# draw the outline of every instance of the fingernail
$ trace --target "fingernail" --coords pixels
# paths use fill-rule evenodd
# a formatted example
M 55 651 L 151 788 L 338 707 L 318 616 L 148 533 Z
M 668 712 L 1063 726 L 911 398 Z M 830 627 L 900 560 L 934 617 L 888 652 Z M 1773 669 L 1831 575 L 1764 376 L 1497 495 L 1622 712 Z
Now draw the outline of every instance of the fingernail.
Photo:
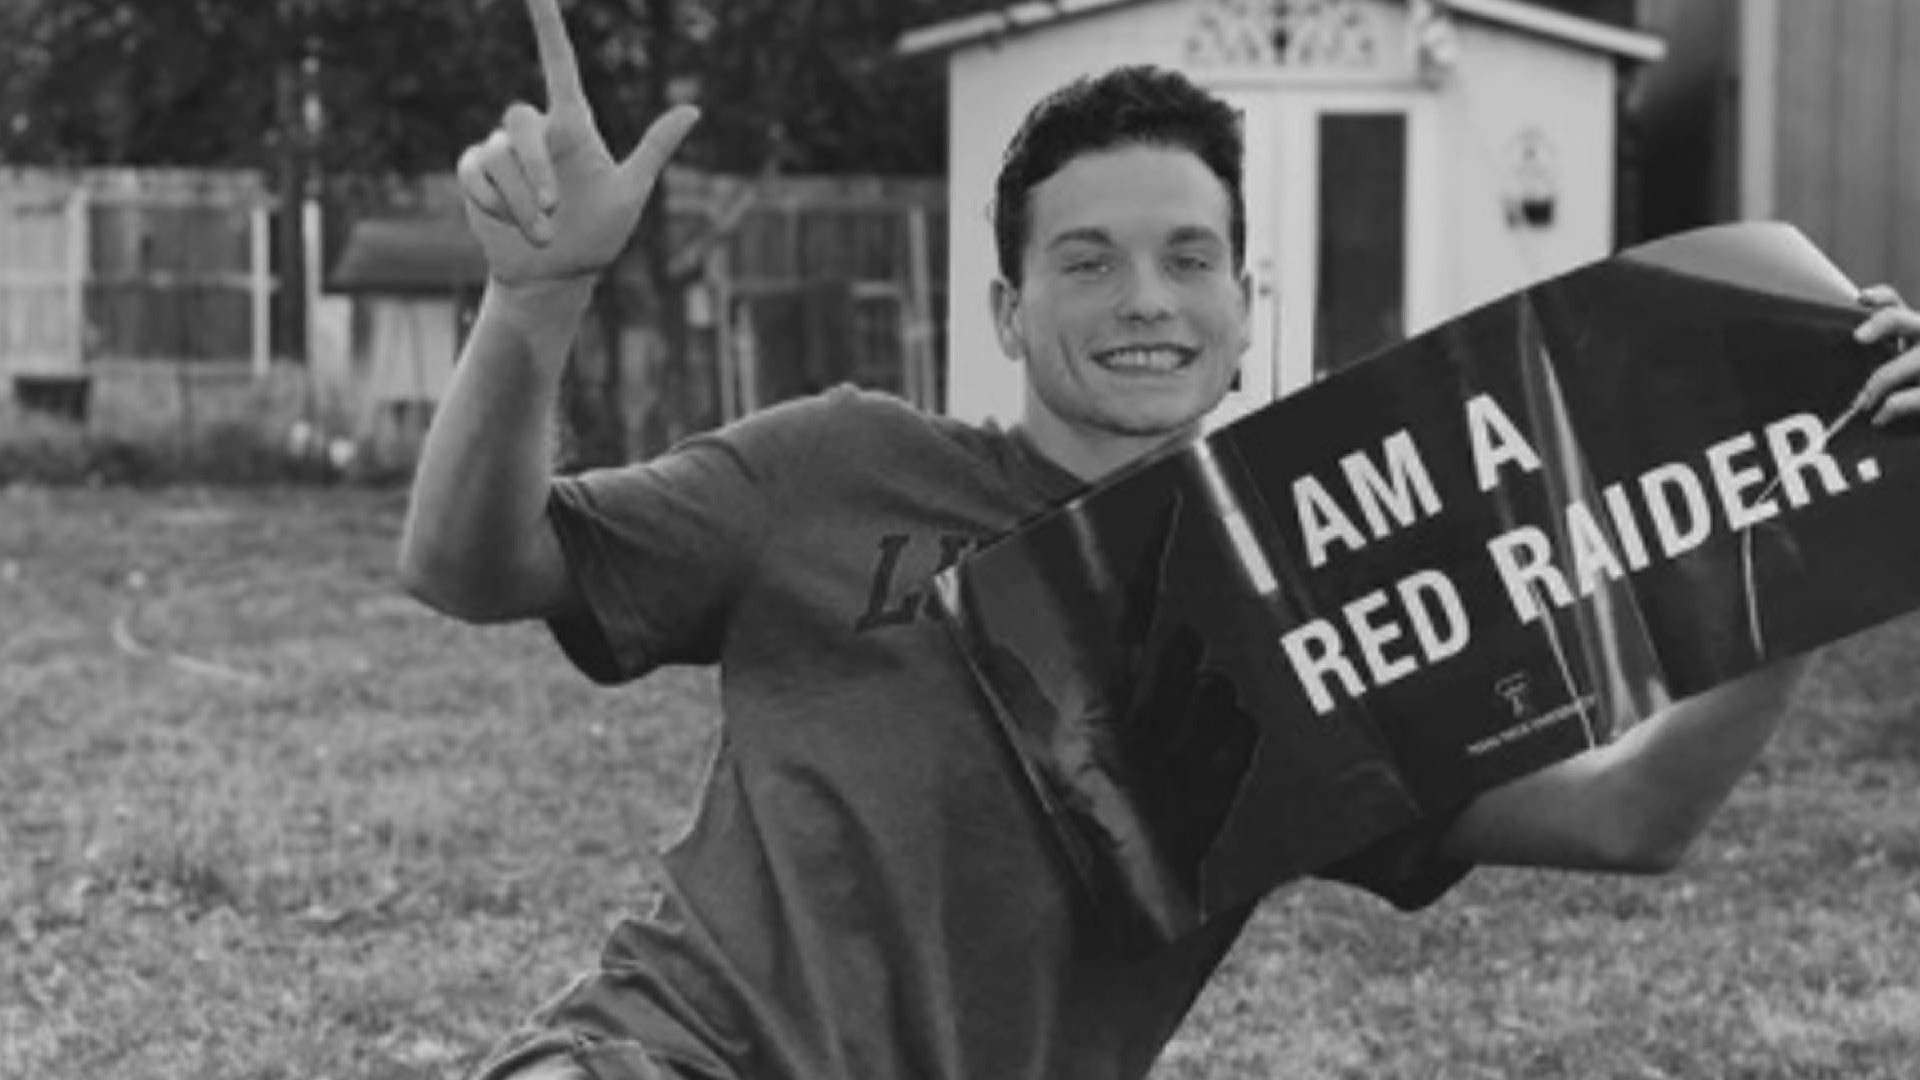
M 548 211 L 552 210 L 557 203 L 557 195 L 551 188 L 543 187 L 537 193 L 537 197 L 542 208 Z
M 553 234 L 553 226 L 549 221 L 543 218 L 534 223 L 532 229 L 533 238 L 540 243 L 545 243 L 551 241 Z

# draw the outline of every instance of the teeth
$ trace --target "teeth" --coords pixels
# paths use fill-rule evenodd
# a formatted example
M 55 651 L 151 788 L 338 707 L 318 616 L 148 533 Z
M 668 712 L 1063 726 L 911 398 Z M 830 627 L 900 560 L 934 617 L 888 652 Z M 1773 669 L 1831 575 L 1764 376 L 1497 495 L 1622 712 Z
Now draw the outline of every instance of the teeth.
M 1102 365 L 1110 369 L 1119 371 L 1164 373 L 1176 370 L 1184 363 L 1184 357 L 1180 351 L 1172 348 L 1127 348 L 1104 353 L 1099 358 Z

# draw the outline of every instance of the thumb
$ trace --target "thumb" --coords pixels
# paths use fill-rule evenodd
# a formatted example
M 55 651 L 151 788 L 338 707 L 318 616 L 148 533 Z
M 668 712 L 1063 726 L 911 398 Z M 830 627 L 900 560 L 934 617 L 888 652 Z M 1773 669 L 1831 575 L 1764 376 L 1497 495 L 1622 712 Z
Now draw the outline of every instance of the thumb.
M 649 192 L 670 159 L 700 117 L 699 109 L 689 104 L 675 107 L 655 120 L 644 134 L 639 144 L 620 166 L 622 175 L 631 189 L 642 194 Z

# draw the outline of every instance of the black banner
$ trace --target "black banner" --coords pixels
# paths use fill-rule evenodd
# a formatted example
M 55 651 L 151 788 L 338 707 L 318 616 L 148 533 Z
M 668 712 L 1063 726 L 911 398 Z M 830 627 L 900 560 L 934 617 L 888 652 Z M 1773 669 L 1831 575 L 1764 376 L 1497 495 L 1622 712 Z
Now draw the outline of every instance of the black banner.
M 1157 455 L 979 552 L 939 579 L 942 606 L 1096 909 L 1121 940 L 1161 941 L 1501 783 L 1599 744 L 1661 706 L 1920 606 L 1920 442 L 1872 427 L 1850 410 L 1865 376 L 1892 353 L 1852 338 L 1865 314 L 1853 286 L 1790 226 L 1747 225 L 1713 228 L 1629 251 L 1493 302 L 1210 434 Z

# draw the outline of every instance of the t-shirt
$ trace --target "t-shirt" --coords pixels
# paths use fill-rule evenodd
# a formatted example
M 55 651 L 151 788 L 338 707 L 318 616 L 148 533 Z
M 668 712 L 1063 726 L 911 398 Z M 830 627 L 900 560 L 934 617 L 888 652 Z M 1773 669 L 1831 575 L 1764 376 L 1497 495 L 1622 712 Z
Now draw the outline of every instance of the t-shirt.
M 664 854 L 665 883 L 655 910 L 617 925 L 597 967 L 537 1013 L 502 1061 L 564 1046 L 602 1080 L 644 1076 L 647 1060 L 685 1076 L 754 1080 L 1112 1080 L 1144 1076 L 1247 919 L 1246 910 L 1146 955 L 1113 950 L 1083 909 L 1046 824 L 959 653 L 938 623 L 927 579 L 982 543 L 1083 488 L 1015 433 L 930 416 L 889 397 L 843 389 L 769 409 L 643 464 L 555 481 L 549 514 L 590 615 L 552 627 L 565 652 L 593 679 L 618 683 L 668 663 L 718 663 L 723 720 L 719 745 L 688 832 Z M 1464 872 L 1430 858 L 1430 832 L 1375 850 L 1339 872 L 1406 907 L 1433 900 Z

